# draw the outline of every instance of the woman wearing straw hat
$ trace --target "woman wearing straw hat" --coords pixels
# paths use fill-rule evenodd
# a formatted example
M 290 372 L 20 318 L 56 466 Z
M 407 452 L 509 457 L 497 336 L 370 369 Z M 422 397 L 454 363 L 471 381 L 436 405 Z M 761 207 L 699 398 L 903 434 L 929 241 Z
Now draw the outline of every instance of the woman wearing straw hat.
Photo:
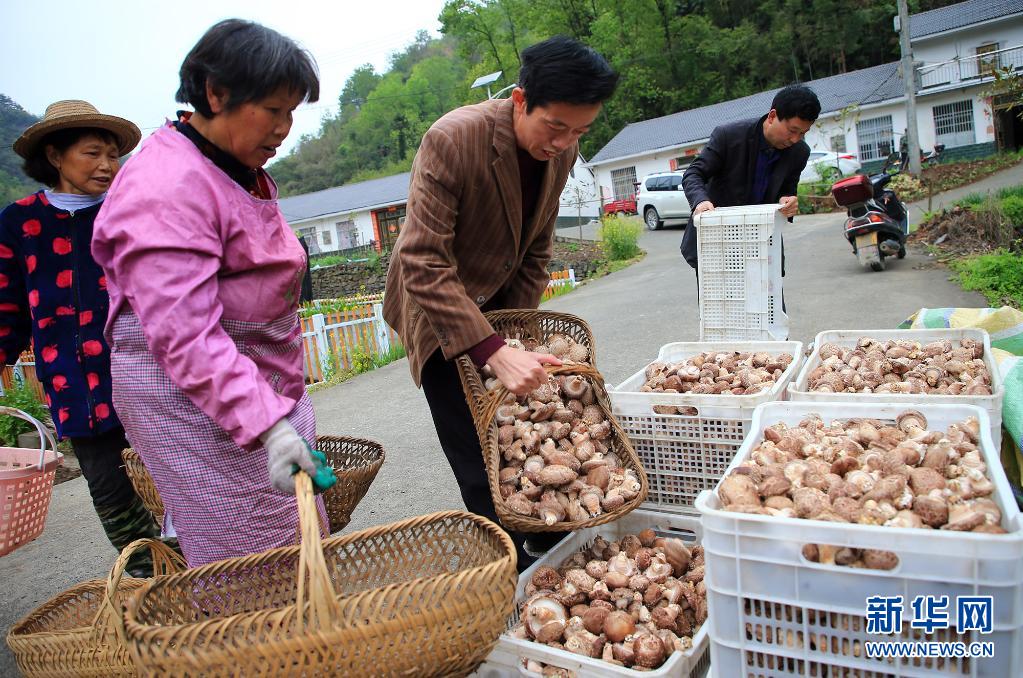
M 136 147 L 141 131 L 129 120 L 102 114 L 86 101 L 64 100 L 49 105 L 42 120 L 28 128 L 15 142 L 13 148 L 25 160 L 24 169 L 30 177 L 50 187 L 18 200 L 0 213 L 0 360 L 13 364 L 32 339 L 36 357 L 36 374 L 42 384 L 58 436 L 70 439 L 88 485 L 93 504 L 109 540 L 119 550 L 136 538 L 158 536 L 157 524 L 136 495 L 123 467 L 120 451 L 127 446 L 124 430 L 112 405 L 109 348 L 103 334 L 109 303 L 103 272 L 91 255 L 92 225 L 119 167 L 119 159 Z M 129 571 L 144 575 L 148 554 L 132 563 Z
M 211 27 L 183 60 L 177 100 L 196 109 L 154 133 L 118 177 L 97 221 L 93 252 L 108 275 L 111 297 L 108 336 L 111 344 L 115 403 L 131 439 L 169 509 L 180 544 L 190 567 L 295 543 L 297 514 L 292 473 L 300 467 L 313 475 L 319 470 L 308 446 L 315 438 L 314 412 L 304 387 L 301 328 L 296 314 L 306 259 L 303 250 L 278 209 L 276 185 L 262 168 L 289 134 L 294 109 L 303 101 L 317 101 L 319 84 L 312 58 L 291 40 L 256 23 L 229 19 Z

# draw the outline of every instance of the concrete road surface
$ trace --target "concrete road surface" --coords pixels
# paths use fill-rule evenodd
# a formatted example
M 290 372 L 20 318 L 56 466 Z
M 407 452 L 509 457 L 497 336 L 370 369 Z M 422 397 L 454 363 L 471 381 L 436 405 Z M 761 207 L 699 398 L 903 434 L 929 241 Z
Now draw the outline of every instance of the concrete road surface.
M 892 261 L 887 271 L 872 274 L 859 266 L 842 234 L 842 213 L 799 217 L 785 231 L 787 274 L 785 289 L 792 338 L 808 342 L 822 329 L 892 328 L 920 307 L 985 306 L 982 295 L 965 292 L 949 280 L 949 272 L 925 255 L 913 252 L 903 261 Z M 404 359 L 335 387 L 312 394 L 320 433 L 365 437 L 381 441 L 388 456 L 376 480 L 355 513 L 348 531 L 435 511 L 462 508 L 457 488 L 438 444 L 424 397 L 413 385 Z M 609 384 L 620 382 L 654 358 L 661 344 L 677 341 L 695 341 L 698 337 L 698 312 L 695 275 L 678 254 L 682 228 L 677 226 L 654 232 L 643 231 L 640 244 L 649 253 L 641 263 L 583 286 L 546 304 L 545 308 L 573 313 L 587 320 L 595 333 L 598 364 Z M 77 582 L 105 576 L 116 554 L 105 538 L 91 506 L 83 478 L 56 486 L 45 532 L 38 540 L 0 559 L 0 627 L 5 630 L 39 604 Z M 934 209 L 967 193 L 1023 183 L 1023 165 L 934 199 Z M 0 676 L 16 675 L 17 669 L 6 643 L 0 651 Z M 926 204 L 913 206 L 911 220 L 916 221 Z M 575 237 L 574 227 L 563 234 Z

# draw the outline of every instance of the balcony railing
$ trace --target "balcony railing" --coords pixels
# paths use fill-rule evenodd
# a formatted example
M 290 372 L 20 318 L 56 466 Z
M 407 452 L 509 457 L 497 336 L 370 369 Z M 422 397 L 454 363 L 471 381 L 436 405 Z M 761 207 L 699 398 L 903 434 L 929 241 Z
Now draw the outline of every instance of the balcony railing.
M 996 51 L 965 57 L 960 57 L 941 63 L 922 66 L 918 69 L 921 77 L 921 90 L 960 83 L 971 84 L 993 76 L 993 71 L 1008 67 L 1014 70 L 1023 70 L 1023 46 L 1016 46 Z

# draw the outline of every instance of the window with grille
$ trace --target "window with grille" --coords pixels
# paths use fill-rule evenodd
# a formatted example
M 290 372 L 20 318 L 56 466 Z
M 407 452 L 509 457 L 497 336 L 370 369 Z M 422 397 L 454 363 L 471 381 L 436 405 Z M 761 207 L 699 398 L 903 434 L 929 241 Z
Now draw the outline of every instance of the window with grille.
M 322 241 L 324 245 L 331 245 L 332 243 L 331 232 L 328 230 L 326 230 L 321 232 Z
M 846 138 L 844 134 L 833 135 L 830 140 L 831 150 L 837 153 L 846 153 Z
M 951 147 L 967 145 L 975 143 L 973 108 L 972 98 L 933 107 L 933 113 L 936 143 Z
M 893 151 L 893 134 L 892 117 L 887 115 L 858 122 L 856 126 L 859 148 L 859 156 L 862 161 L 885 159 Z
M 637 180 L 635 166 L 613 170 L 611 172 L 612 187 L 615 200 L 621 200 L 634 197 L 636 191 L 634 185 Z

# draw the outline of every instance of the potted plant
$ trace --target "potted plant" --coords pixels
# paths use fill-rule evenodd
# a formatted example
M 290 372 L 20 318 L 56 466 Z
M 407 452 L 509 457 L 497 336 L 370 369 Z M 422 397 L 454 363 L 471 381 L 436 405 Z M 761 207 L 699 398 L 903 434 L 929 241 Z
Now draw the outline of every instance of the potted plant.
M 52 430 L 50 414 L 44 403 L 40 401 L 32 388 L 23 382 L 8 388 L 0 398 L 0 405 L 15 408 L 25 412 L 39 421 Z M 11 447 L 19 447 L 31 449 L 38 449 L 41 444 L 38 433 L 29 422 L 14 417 L 4 416 L 0 418 L 0 445 Z

